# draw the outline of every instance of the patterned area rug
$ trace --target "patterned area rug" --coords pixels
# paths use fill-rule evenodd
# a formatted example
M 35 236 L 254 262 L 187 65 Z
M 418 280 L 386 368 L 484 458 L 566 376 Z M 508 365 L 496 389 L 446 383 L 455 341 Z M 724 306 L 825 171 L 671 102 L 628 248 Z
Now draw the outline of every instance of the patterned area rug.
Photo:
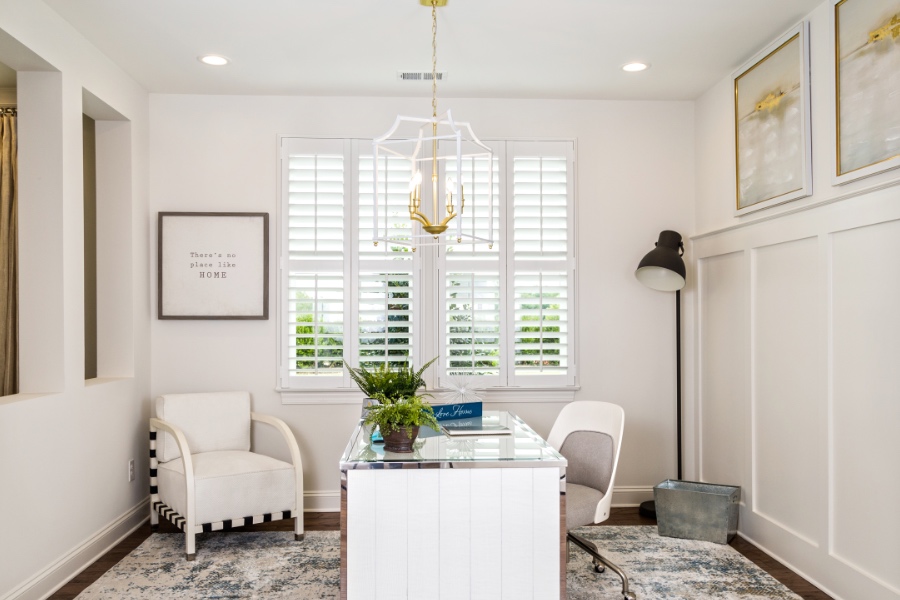
M 199 535 L 197 560 L 189 563 L 183 559 L 183 536 L 179 534 L 154 534 L 82 593 L 77 599 L 132 600 L 264 598 L 269 599 L 330 599 L 339 597 L 339 532 L 307 531 L 305 542 L 295 543 L 290 532 L 211 533 Z M 659 537 L 654 526 L 605 526 L 582 528 L 576 532 L 598 544 L 602 553 L 625 570 L 629 577 L 632 589 L 640 600 L 681 599 L 720 599 L 735 600 L 800 598 L 727 545 Z M 594 572 L 588 555 L 573 545 L 568 570 L 568 595 L 571 600 L 621 600 L 621 585 L 617 576 L 609 570 L 601 574 Z
M 660 537 L 655 526 L 605 526 L 580 528 L 574 532 L 594 542 L 602 554 L 624 570 L 629 579 L 631 588 L 640 600 L 673 599 L 771 600 L 776 599 L 800 600 L 800 596 L 796 595 L 730 546 L 707 542 Z M 567 573 L 567 587 L 569 598 L 591 600 L 621 599 L 621 582 L 609 568 L 602 574 L 594 573 L 589 555 L 572 545 Z

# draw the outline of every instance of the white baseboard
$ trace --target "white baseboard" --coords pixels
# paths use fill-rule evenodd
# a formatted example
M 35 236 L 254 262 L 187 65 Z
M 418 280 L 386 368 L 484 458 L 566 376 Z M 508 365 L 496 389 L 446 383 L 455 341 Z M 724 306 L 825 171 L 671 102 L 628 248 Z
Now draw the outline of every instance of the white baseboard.
M 617 507 L 628 507 L 639 506 L 642 502 L 654 499 L 653 487 L 639 486 L 614 486 L 612 506 Z
M 304 512 L 340 512 L 340 490 L 319 490 L 304 492 Z M 613 500 L 612 505 L 616 507 L 622 507 L 639 506 L 641 502 L 653 499 L 653 487 L 639 486 L 632 487 L 615 487 L 613 494 Z
M 308 491 L 304 492 L 304 512 L 340 512 L 340 501 L 341 497 L 340 490 L 320 490 L 316 491 Z
M 44 600 L 73 578 L 129 535 L 145 522 L 149 517 L 149 497 L 131 509 L 102 530 L 93 535 L 84 542 L 11 591 L 1 597 L 0 600 Z

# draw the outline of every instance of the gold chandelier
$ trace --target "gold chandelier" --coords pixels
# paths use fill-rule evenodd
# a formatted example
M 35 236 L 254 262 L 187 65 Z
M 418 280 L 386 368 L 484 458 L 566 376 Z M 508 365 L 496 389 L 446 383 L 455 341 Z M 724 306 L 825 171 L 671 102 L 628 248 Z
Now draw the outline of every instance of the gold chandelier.
M 377 166 L 374 178 L 374 244 L 380 241 L 409 246 L 440 245 L 455 237 L 457 243 L 493 242 L 493 151 L 476 137 L 468 123 L 454 121 L 450 110 L 439 116 L 437 112 L 437 99 L 436 37 L 437 29 L 436 8 L 447 4 L 447 0 L 419 0 L 421 4 L 432 8 L 432 114 L 430 118 L 422 118 L 399 116 L 389 131 L 372 142 L 376 166 L 383 157 L 401 157 L 410 161 L 413 173 L 409 183 L 409 216 L 425 233 L 413 233 L 408 238 L 397 234 L 391 236 L 387 225 L 379 222 L 379 211 L 387 211 L 386 191 L 381 191 Z M 463 160 L 485 161 L 488 169 L 487 186 L 487 237 L 477 235 L 474 215 L 471 221 L 471 227 L 464 231 L 461 219 L 466 203 L 463 181 Z M 423 207 L 423 179 L 422 168 L 431 163 L 431 185 L 424 188 L 430 193 L 430 216 Z M 454 236 L 442 236 L 455 218 Z M 471 190 L 470 206 L 474 204 L 475 190 Z M 440 175 L 442 169 L 445 175 L 442 182 Z M 451 161 L 455 168 L 447 166 Z

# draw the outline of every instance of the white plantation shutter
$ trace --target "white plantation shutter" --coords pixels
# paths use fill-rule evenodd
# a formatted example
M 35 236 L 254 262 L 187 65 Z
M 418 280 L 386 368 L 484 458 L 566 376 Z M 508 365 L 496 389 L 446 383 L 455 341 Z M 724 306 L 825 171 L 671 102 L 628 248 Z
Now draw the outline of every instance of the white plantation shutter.
M 359 273 L 359 364 L 369 368 L 374 368 L 384 363 L 394 366 L 412 362 L 414 315 L 413 307 L 414 297 L 412 277 L 410 273 Z
M 289 363 L 287 367 L 289 377 L 320 375 L 342 376 L 344 339 L 344 275 L 291 273 L 289 277 L 288 328 L 287 334 Z
M 448 231 L 448 243 L 441 254 L 439 292 L 443 300 L 441 308 L 440 354 L 442 359 L 440 384 L 445 385 L 455 376 L 475 377 L 479 386 L 503 385 L 502 340 L 505 330 L 503 323 L 503 296 L 504 280 L 501 266 L 505 256 L 500 207 L 501 190 L 500 171 L 502 148 L 493 144 L 495 156 L 491 169 L 486 158 L 463 158 L 461 163 L 463 194 L 466 201 L 460 218 L 463 232 L 489 239 L 492 227 L 494 243 L 457 244 L 454 222 Z M 456 178 L 457 173 L 456 159 L 447 159 L 444 173 Z M 493 219 L 489 218 L 487 196 L 489 189 L 493 190 Z M 493 177 L 493 187 L 489 186 L 489 177 Z
M 564 261 L 568 258 L 568 222 L 569 202 L 567 174 L 568 160 L 567 156 L 516 156 L 512 158 L 513 170 L 513 193 L 514 215 L 513 219 L 514 239 L 514 257 L 516 261 L 531 260 Z
M 372 155 L 362 155 L 359 159 L 358 209 L 357 213 L 358 227 L 358 363 L 370 369 L 386 362 L 391 366 L 414 362 L 415 310 L 415 285 L 413 274 L 416 257 L 409 247 L 380 241 L 377 246 L 373 242 L 373 197 L 374 161 Z M 378 180 L 380 187 L 380 196 L 387 204 L 379 206 L 379 228 L 393 239 L 399 237 L 409 239 L 412 228 L 408 210 L 409 196 L 409 182 L 412 175 L 411 161 L 398 157 L 380 157 L 378 163 Z
M 448 273 L 445 282 L 445 343 L 444 352 L 447 375 L 481 376 L 499 378 L 501 365 L 501 280 L 498 272 L 488 272 Z M 480 384 L 497 384 L 484 378 Z
M 339 261 L 344 259 L 343 229 L 344 209 L 344 160 L 342 155 L 317 154 L 288 154 L 288 224 L 289 256 L 291 260 L 306 260 Z
M 500 208 L 500 149 L 493 145 L 494 161 L 492 173 L 493 185 L 489 187 L 489 170 L 486 158 L 463 157 L 461 166 L 464 203 L 461 214 L 451 221 L 446 233 L 447 241 L 445 256 L 448 261 L 474 260 L 479 261 L 491 260 L 495 261 L 500 258 L 501 243 L 500 236 L 501 223 Z M 456 243 L 456 219 L 460 220 L 463 232 L 489 240 L 492 227 L 494 243 Z M 457 172 L 456 158 L 451 158 L 446 160 L 442 174 L 445 179 L 448 175 L 455 179 Z M 489 189 L 493 189 L 493 219 L 488 218 L 488 197 Z
M 281 378 L 283 387 L 338 387 L 344 383 L 344 359 L 347 347 L 348 315 L 344 292 L 349 273 L 348 236 L 344 229 L 349 200 L 346 193 L 348 176 L 344 142 L 337 140 L 293 140 L 285 140 L 282 150 L 282 173 L 283 203 L 280 237 L 285 258 L 281 265 L 284 276 L 284 301 L 282 307 L 282 349 Z
M 514 371 L 516 375 L 552 375 L 565 376 L 568 368 L 568 289 L 566 272 L 537 272 L 533 273 L 517 272 L 514 277 Z
M 403 157 L 379 157 L 379 196 L 383 199 L 378 213 L 379 229 L 382 234 L 386 231 L 391 239 L 402 239 L 409 240 L 412 232 L 412 222 L 409 217 L 409 182 L 412 176 L 411 162 Z M 363 155 L 359 161 L 359 184 L 358 237 L 360 258 L 382 258 L 394 260 L 412 260 L 412 254 L 409 247 L 379 241 L 376 246 L 373 242 L 373 215 L 374 209 L 373 184 L 374 176 L 373 165 L 374 161 L 372 155 Z
M 515 142 L 510 144 L 507 173 L 511 180 L 512 230 L 511 270 L 508 274 L 511 317 L 511 362 L 510 384 L 519 386 L 574 385 L 574 370 L 571 355 L 571 301 L 574 297 L 574 242 L 573 145 L 568 142 Z

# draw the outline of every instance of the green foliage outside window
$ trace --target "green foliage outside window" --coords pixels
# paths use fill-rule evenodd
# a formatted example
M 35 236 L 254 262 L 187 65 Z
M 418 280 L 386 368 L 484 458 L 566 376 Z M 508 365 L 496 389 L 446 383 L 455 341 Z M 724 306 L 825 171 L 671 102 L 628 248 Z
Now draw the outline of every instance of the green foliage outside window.
M 522 321 L 531 322 L 536 322 L 536 326 L 522 326 L 520 331 L 524 333 L 537 333 L 537 337 L 520 338 L 519 342 L 523 344 L 560 344 L 561 337 L 548 337 L 548 334 L 558 333 L 562 330 L 559 325 L 551 325 L 546 323 L 560 320 L 560 316 L 556 314 L 545 315 L 537 314 L 529 314 L 522 317 Z M 517 366 L 549 366 L 556 367 L 560 366 L 560 360 L 548 358 L 560 354 L 560 348 L 523 349 L 518 351 L 519 356 L 535 356 L 535 359 L 517 359 Z M 549 294 L 528 293 L 523 295 L 524 298 L 544 299 L 541 303 L 534 303 L 522 304 L 521 309 L 539 312 L 543 310 L 557 310 L 561 308 L 559 304 L 550 303 L 545 299 L 558 297 L 559 293 Z
M 342 327 L 338 325 L 314 325 L 314 304 L 310 302 L 297 302 L 296 309 L 299 313 L 294 320 L 299 323 L 310 323 L 295 326 L 295 343 L 297 347 L 295 351 L 295 367 L 299 370 L 342 369 L 344 364 L 343 359 L 343 344 Z M 304 292 L 297 292 L 297 300 L 311 300 Z
M 369 369 L 377 368 L 381 363 L 393 368 L 400 368 L 407 364 L 410 358 L 411 332 L 409 314 L 398 314 L 399 311 L 411 312 L 410 302 L 409 281 L 401 279 L 388 279 L 387 283 L 388 289 L 387 324 L 370 324 L 360 329 L 360 366 Z M 399 287 L 407 289 L 404 291 L 390 289 Z M 393 337 L 389 334 L 403 334 Z M 364 346 L 376 346 L 371 349 Z M 403 347 L 391 348 L 392 345 Z M 370 360 L 364 359 L 371 356 Z

